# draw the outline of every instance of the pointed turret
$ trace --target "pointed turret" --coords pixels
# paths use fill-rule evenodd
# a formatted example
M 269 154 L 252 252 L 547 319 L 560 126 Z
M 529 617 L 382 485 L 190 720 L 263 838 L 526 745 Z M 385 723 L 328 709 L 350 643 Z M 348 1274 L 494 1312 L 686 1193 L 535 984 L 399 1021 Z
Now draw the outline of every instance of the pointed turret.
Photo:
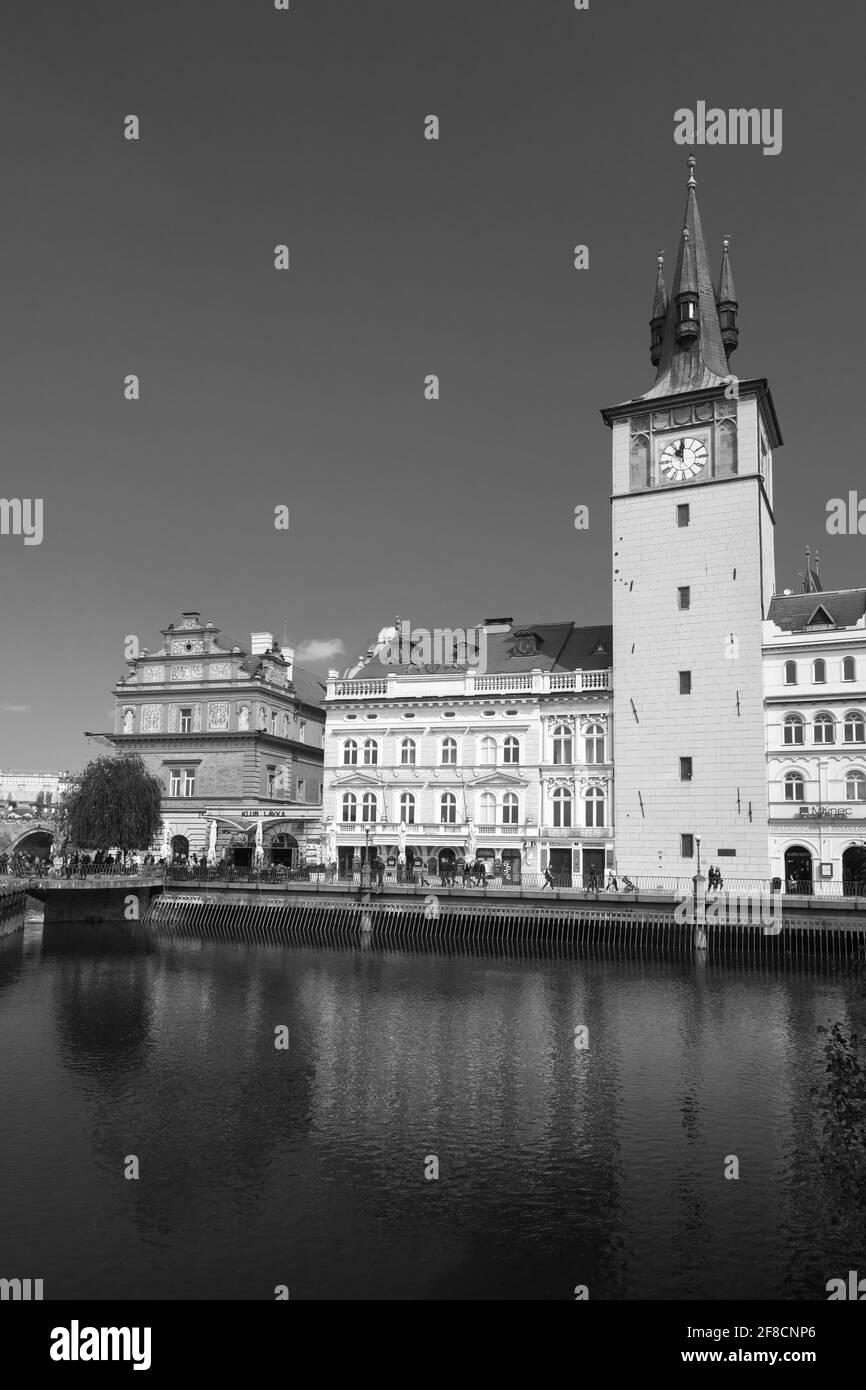
M 722 340 L 727 359 L 738 345 L 738 336 L 737 317 L 738 305 L 731 266 L 728 252 L 729 238 L 725 237 L 723 243 L 723 253 L 717 298 L 717 303 Z
M 819 556 L 816 549 L 813 567 L 810 548 L 806 545 L 806 570 L 803 576 L 803 593 L 823 592 L 823 587 L 819 575 Z
M 663 270 L 664 256 L 660 251 L 657 258 L 657 279 L 650 326 L 651 330 L 651 344 L 650 353 L 652 365 L 657 367 L 660 359 L 664 326 L 668 308 L 668 297 Z
M 658 357 L 656 382 L 645 397 L 652 398 L 723 384 L 728 376 L 727 359 L 722 339 L 717 302 L 696 197 L 695 160 L 692 154 L 688 160 L 689 172 L 686 203 L 677 261 L 661 334 L 661 345 Z

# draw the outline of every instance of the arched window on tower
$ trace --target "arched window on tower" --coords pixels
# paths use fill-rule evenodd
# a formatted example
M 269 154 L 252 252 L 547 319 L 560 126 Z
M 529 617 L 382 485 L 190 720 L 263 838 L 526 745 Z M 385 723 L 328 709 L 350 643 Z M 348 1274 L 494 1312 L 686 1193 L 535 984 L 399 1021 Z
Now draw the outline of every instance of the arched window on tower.
M 726 419 L 720 423 L 717 433 L 717 476 L 728 476 L 737 473 L 737 434 L 735 422 Z
M 632 438 L 630 460 L 630 490 L 634 491 L 645 488 L 651 485 L 650 469 L 650 450 L 648 437 L 644 435 L 637 435 Z

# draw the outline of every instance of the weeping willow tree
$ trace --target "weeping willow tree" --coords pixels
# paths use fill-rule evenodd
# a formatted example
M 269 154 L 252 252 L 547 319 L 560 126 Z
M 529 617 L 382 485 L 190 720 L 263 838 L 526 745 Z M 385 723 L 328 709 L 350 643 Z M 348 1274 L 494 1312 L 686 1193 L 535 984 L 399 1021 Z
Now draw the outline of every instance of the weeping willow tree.
M 140 755 L 129 754 L 117 757 L 103 755 L 89 763 L 66 796 L 63 808 L 64 829 L 67 839 L 80 847 L 105 849 L 117 845 L 123 850 L 146 850 L 161 832 L 161 788 L 158 779 L 148 772 Z

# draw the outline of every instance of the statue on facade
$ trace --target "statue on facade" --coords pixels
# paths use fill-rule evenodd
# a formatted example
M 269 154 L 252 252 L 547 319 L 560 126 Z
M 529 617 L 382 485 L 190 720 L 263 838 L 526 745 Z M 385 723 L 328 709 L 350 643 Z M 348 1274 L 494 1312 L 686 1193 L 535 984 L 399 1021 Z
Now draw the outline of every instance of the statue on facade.
M 238 727 L 239 731 L 249 731 L 250 711 L 248 706 L 243 705 L 239 708 L 238 717 Z
M 134 715 L 133 710 L 125 710 L 123 717 L 123 734 L 128 735 L 133 733 Z

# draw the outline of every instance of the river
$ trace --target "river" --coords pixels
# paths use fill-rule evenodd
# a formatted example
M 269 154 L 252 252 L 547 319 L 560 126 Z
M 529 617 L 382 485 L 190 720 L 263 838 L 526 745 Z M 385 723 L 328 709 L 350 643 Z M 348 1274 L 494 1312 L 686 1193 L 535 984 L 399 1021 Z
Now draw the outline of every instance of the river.
M 24 932 L 0 941 L 0 1220 L 4 1277 L 43 1278 L 46 1298 L 272 1299 L 279 1284 L 295 1299 L 569 1299 L 584 1285 L 591 1299 L 826 1298 L 826 1280 L 866 1266 L 863 1225 L 849 1215 L 838 1220 L 817 1159 L 818 1122 L 809 1089 L 821 1079 L 821 1023 L 866 1023 L 863 992 L 843 969 L 625 958 L 593 949 L 540 953 L 336 946 L 274 948 L 156 941 L 142 928 L 43 927 L 31 921 Z M 724 1177 L 731 1155 L 739 1161 L 739 1178 Z M 288 1048 L 276 1048 L 277 1029 L 288 1029 Z

